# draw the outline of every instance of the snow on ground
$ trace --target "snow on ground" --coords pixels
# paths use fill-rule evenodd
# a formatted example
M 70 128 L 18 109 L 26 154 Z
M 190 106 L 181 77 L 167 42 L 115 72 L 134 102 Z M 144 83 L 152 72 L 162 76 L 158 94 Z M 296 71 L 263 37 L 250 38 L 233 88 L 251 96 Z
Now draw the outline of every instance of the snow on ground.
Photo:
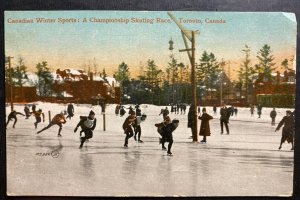
M 18 121 L 15 129 L 12 128 L 12 121 L 8 126 L 7 133 L 7 158 L 8 194 L 22 195 L 97 196 L 241 196 L 267 196 L 290 195 L 292 191 L 293 163 L 293 155 L 290 144 L 285 143 L 281 151 L 277 149 L 280 141 L 281 131 L 275 133 L 269 115 L 272 108 L 263 108 L 261 117 L 259 120 L 256 111 L 253 117 L 250 116 L 250 108 L 238 108 L 238 114 L 230 118 L 230 135 L 220 135 L 219 108 L 216 115 L 213 114 L 212 107 L 207 107 L 207 112 L 215 118 L 210 122 L 212 135 L 208 139 L 207 144 L 196 143 L 190 142 L 191 131 L 187 126 L 187 119 L 188 107 L 185 114 L 170 114 L 171 119 L 176 118 L 180 120 L 179 126 L 173 133 L 174 143 L 172 149 L 173 157 L 166 156 L 166 152 L 158 145 L 158 134 L 154 125 L 162 121 L 162 116 L 157 115 L 164 106 L 141 105 L 142 113 L 147 114 L 147 120 L 141 123 L 142 131 L 142 139 L 145 143 L 136 143 L 131 137 L 128 150 L 123 148 L 124 140 L 122 125 L 127 114 L 122 117 L 114 115 L 115 105 L 108 105 L 106 109 L 106 131 L 103 131 L 103 117 L 100 106 L 82 105 L 75 105 L 75 116 L 63 126 L 61 139 L 57 137 L 58 126 L 54 126 L 38 135 L 34 133 L 48 124 L 48 111 L 51 111 L 51 116 L 66 110 L 68 104 L 58 104 L 35 102 L 45 113 L 47 121 L 39 124 L 37 130 L 34 129 L 34 117 L 26 119 L 18 114 Z M 95 112 L 98 122 L 92 139 L 82 149 L 78 149 L 79 143 L 79 131 L 76 133 L 72 132 L 79 121 L 79 115 L 88 115 L 91 109 Z M 276 126 L 285 113 L 286 109 L 281 108 L 277 111 Z M 15 111 L 23 112 L 24 105 L 15 105 Z M 7 106 L 6 110 L 8 114 L 11 108 Z M 198 131 L 200 124 L 198 120 Z

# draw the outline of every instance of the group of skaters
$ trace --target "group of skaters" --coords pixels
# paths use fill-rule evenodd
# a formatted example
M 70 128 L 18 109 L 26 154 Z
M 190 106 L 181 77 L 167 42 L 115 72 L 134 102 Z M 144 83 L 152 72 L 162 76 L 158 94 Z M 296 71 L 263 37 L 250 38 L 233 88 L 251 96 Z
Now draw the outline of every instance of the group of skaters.
M 286 116 L 284 116 L 276 127 L 275 132 L 279 130 L 283 125 L 282 131 L 282 135 L 280 143 L 279 150 L 282 148 L 282 144 L 286 141 L 292 145 L 291 151 L 294 149 L 295 119 L 295 111 L 286 110 Z M 209 121 L 214 118 L 206 112 L 206 108 L 202 108 L 202 116 L 200 111 L 200 107 L 198 107 L 198 112 L 199 114 L 198 119 L 201 120 L 199 135 L 204 137 L 200 142 L 205 143 L 207 142 L 207 136 L 211 136 Z M 220 109 L 220 119 L 221 135 L 224 131 L 224 125 L 227 132 L 225 133 L 229 135 L 229 125 L 228 127 L 230 116 L 233 116 L 233 113 L 237 114 L 237 109 L 232 106 L 227 107 L 224 103 Z M 192 110 L 194 109 L 192 104 L 188 113 L 188 128 L 191 128 L 193 134 L 193 114 Z M 274 107 L 270 114 L 271 122 L 271 126 L 275 126 L 275 119 L 277 115 L 276 109 Z M 261 118 L 262 110 L 262 106 L 258 103 L 257 110 L 258 118 Z M 250 109 L 251 117 L 254 113 L 254 106 L 251 104 Z M 217 108 L 214 104 L 213 111 L 215 115 L 217 111 Z
M 134 108 L 131 106 L 127 108 L 122 105 L 117 105 L 114 114 L 122 116 L 126 113 L 125 109 L 128 109 L 129 116 L 126 118 L 122 126 L 125 136 L 124 148 L 128 148 L 128 142 L 131 137 L 134 137 L 134 140 L 140 143 L 144 143 L 141 139 L 141 122 L 145 121 L 147 116 L 141 112 L 140 106 L 136 105 Z M 160 135 L 159 142 L 162 146 L 162 150 L 167 150 L 167 155 L 172 155 L 171 149 L 173 142 L 172 132 L 179 126 L 179 120 L 175 119 L 171 120 L 169 115 L 170 113 L 167 106 L 158 114 L 163 116 L 163 121 L 155 124 Z M 294 143 L 295 125 L 294 112 L 287 110 L 286 114 L 279 123 L 275 131 L 276 132 L 283 126 L 281 139 L 279 149 L 281 149 L 282 145 L 285 141 L 292 144 L 292 151 L 294 148 Z M 93 130 L 95 129 L 97 120 L 96 120 L 94 111 L 90 111 L 87 116 L 80 116 L 80 120 L 74 130 L 75 133 L 80 125 L 81 128 L 80 135 L 80 148 L 82 148 L 84 142 L 93 137 Z M 28 105 L 24 106 L 24 114 L 14 110 L 8 115 L 8 119 L 6 124 L 6 128 L 11 120 L 14 120 L 13 129 L 17 122 L 17 115 L 21 115 L 26 117 L 27 120 L 32 114 L 35 118 L 34 127 L 36 130 L 39 122 L 45 121 L 45 116 L 42 109 L 36 109 L 36 106 L 33 103 L 31 112 Z M 58 133 L 59 138 L 61 135 L 62 125 L 66 123 L 66 119 L 71 119 L 74 115 L 74 106 L 70 103 L 67 108 L 67 113 L 62 112 L 54 116 L 46 127 L 35 133 L 39 134 L 56 124 L 59 128 Z M 198 119 L 201 120 L 199 135 L 203 136 L 202 143 L 207 143 L 207 136 L 211 136 L 209 121 L 214 118 L 206 112 L 206 108 L 202 108 L 202 115 L 198 108 Z M 234 107 L 228 107 L 224 104 L 220 109 L 220 118 L 221 134 L 224 134 L 224 127 L 225 125 L 226 135 L 230 133 L 228 124 L 230 116 L 237 112 Z M 191 104 L 188 114 L 188 127 L 193 129 L 193 119 L 192 115 L 194 107 Z M 277 115 L 275 107 L 270 113 L 271 121 L 271 125 L 275 127 L 275 119 Z M 258 118 L 261 116 L 262 106 L 258 104 L 257 108 Z M 254 110 L 254 106 L 250 105 L 250 112 L 252 117 Z M 218 111 L 215 105 L 213 108 L 214 115 Z M 165 146 L 165 142 L 169 142 L 168 149 Z M 68 116 L 65 118 L 65 113 Z

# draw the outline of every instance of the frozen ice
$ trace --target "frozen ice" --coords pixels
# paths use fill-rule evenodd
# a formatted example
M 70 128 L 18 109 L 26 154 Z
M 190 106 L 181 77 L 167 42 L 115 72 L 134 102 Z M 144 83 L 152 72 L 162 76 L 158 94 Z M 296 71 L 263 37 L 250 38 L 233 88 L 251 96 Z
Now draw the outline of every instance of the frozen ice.
M 52 116 L 67 108 L 67 104 L 56 104 L 37 102 L 37 109 L 41 108 L 45 114 L 47 121 L 38 124 L 38 128 L 34 130 L 35 119 L 32 115 L 29 119 L 19 115 L 16 128 L 12 128 L 12 122 L 8 125 L 6 134 L 7 142 L 7 194 L 12 195 L 87 196 L 279 196 L 288 196 L 292 194 L 293 181 L 293 152 L 290 144 L 285 143 L 279 152 L 278 148 L 281 136 L 281 130 L 274 133 L 276 126 L 271 126 L 271 120 L 269 116 L 271 108 L 263 108 L 262 117 L 258 118 L 256 113 L 251 117 L 249 108 L 239 108 L 238 115 L 230 117 L 230 135 L 220 135 L 219 108 L 216 116 L 213 114 L 212 107 L 207 107 L 207 113 L 215 117 L 210 122 L 212 135 L 208 137 L 206 144 L 192 142 L 191 131 L 187 126 L 187 109 L 186 114 L 170 114 L 171 119 L 176 118 L 180 120 L 179 126 L 173 133 L 174 142 L 172 149 L 173 157 L 167 156 L 166 151 L 162 151 L 158 141 L 159 135 L 154 124 L 162 121 L 162 116 L 157 115 L 164 106 L 141 105 L 142 113 L 147 114 L 147 120 L 141 123 L 143 143 L 136 143 L 133 138 L 129 138 L 129 148 L 124 149 L 123 145 L 125 136 L 122 129 L 122 125 L 127 115 L 121 117 L 114 114 L 115 105 L 108 105 L 106 111 L 106 131 L 103 131 L 103 117 L 100 106 L 80 105 L 75 105 L 75 116 L 64 125 L 61 133 L 63 137 L 57 137 L 58 127 L 56 125 L 37 135 L 36 132 L 48 124 L 48 110 Z M 79 115 L 88 115 L 91 109 L 96 113 L 97 125 L 92 138 L 79 150 L 79 130 L 74 134 L 74 129 L 79 120 Z M 286 109 L 277 109 L 276 125 L 285 114 Z M 23 112 L 24 105 L 15 105 L 15 111 Z M 6 107 L 7 114 L 11 107 Z M 198 130 L 199 132 L 200 121 L 198 121 Z

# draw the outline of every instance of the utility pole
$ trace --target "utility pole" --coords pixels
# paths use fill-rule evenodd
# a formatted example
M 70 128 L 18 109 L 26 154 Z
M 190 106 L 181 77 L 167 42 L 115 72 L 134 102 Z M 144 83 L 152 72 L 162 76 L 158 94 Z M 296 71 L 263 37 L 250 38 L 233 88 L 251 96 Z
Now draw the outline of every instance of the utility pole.
M 10 100 L 11 110 L 12 112 L 14 107 L 13 104 L 13 90 L 12 75 L 11 61 L 11 57 L 12 58 L 14 57 L 9 56 L 5 58 L 9 59 L 8 60 L 9 68 L 9 75 L 10 91 Z
M 192 98 L 192 102 L 193 106 L 192 115 L 193 117 L 192 122 L 193 120 L 192 126 L 193 142 L 198 142 L 197 125 L 197 104 L 196 85 L 195 65 L 195 34 L 199 34 L 199 32 L 197 31 L 193 31 L 185 29 L 179 22 L 171 13 L 172 12 L 168 12 L 168 14 L 173 21 L 174 21 L 181 31 L 182 36 L 186 47 L 187 48 L 183 50 L 179 50 L 179 52 L 187 51 L 188 56 L 190 60 L 191 66 L 191 80 Z M 191 43 L 192 48 L 188 48 L 188 46 L 186 38 L 188 38 Z M 192 51 L 191 53 L 189 52 Z

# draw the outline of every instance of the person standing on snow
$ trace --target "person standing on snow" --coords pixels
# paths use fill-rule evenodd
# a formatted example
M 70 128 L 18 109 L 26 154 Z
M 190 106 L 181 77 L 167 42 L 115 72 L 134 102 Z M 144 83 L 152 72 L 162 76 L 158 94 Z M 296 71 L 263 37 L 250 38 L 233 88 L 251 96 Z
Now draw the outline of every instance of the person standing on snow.
M 194 106 L 192 103 L 191 105 L 188 112 L 188 122 L 187 127 L 190 128 L 191 128 L 192 136 L 191 134 L 190 138 L 193 138 L 194 129 L 193 131 L 195 120 L 194 122 L 193 113 Z M 198 113 L 200 113 L 199 111 Z
M 49 128 L 54 125 L 58 125 L 59 127 L 58 133 L 58 137 L 61 137 L 61 133 L 60 135 L 62 128 L 62 124 L 65 124 L 66 122 L 66 118 L 65 120 L 64 114 L 62 111 L 61 113 L 54 116 L 48 126 L 45 127 L 41 130 L 36 133 L 37 134 L 38 134 Z
M 257 109 L 258 118 L 260 118 L 262 113 L 262 108 L 261 104 L 258 104 Z
M 250 108 L 251 118 L 254 114 L 254 106 L 252 105 L 250 105 Z
M 133 124 L 136 118 L 136 114 L 135 111 L 132 111 L 130 114 L 125 120 L 122 126 L 123 130 L 124 130 L 124 134 L 126 134 L 124 146 L 126 149 L 128 146 L 128 142 L 129 138 L 131 138 L 134 134 L 132 127 Z
M 206 143 L 207 140 L 206 139 L 207 136 L 210 136 L 211 133 L 210 130 L 209 120 L 213 119 L 213 117 L 206 113 L 206 108 L 203 108 L 202 111 L 202 116 L 200 116 L 197 118 L 201 120 L 200 130 L 199 135 L 202 136 L 203 136 L 203 138 L 201 142 Z
M 93 137 L 93 130 L 95 129 L 97 120 L 96 121 L 95 114 L 92 110 L 91 110 L 88 116 L 80 116 L 80 120 L 76 127 L 75 126 L 74 132 L 75 134 L 79 126 L 81 127 L 80 136 L 80 144 L 79 148 L 82 148 L 85 141 Z
M 282 120 L 279 123 L 275 131 L 275 132 L 278 131 L 283 125 L 282 134 L 280 145 L 278 149 L 280 150 L 282 146 L 282 144 L 286 141 L 292 144 L 292 146 L 291 150 L 295 149 L 294 148 L 294 137 L 295 125 L 295 121 L 294 116 L 293 116 L 291 111 L 289 110 L 286 111 L 286 116 L 284 116 Z
M 273 109 L 270 113 L 271 121 L 271 126 L 275 126 L 275 120 L 277 113 L 274 107 Z
M 10 121 L 14 119 L 13 129 L 14 127 L 15 129 L 16 122 L 17 124 L 17 119 L 16 115 L 19 115 L 17 114 L 24 116 L 25 116 L 25 115 L 19 112 L 17 112 L 14 110 L 8 115 L 8 119 L 6 124 L 6 128 L 7 128 L 7 124 L 8 125 Z
M 68 114 L 66 118 L 66 119 L 70 118 L 71 119 L 74 115 L 74 107 L 72 103 L 68 104 L 67 110 L 67 114 Z
M 30 116 L 31 115 L 30 110 L 27 104 L 26 103 L 24 107 L 24 111 L 26 118 L 27 120 Z
M 227 108 L 225 104 L 220 110 L 220 116 L 221 114 L 220 118 L 221 132 L 222 135 L 223 133 L 223 126 L 224 124 L 227 132 L 228 135 L 229 133 L 229 129 L 228 125 L 230 116 L 230 112 L 228 108 Z

